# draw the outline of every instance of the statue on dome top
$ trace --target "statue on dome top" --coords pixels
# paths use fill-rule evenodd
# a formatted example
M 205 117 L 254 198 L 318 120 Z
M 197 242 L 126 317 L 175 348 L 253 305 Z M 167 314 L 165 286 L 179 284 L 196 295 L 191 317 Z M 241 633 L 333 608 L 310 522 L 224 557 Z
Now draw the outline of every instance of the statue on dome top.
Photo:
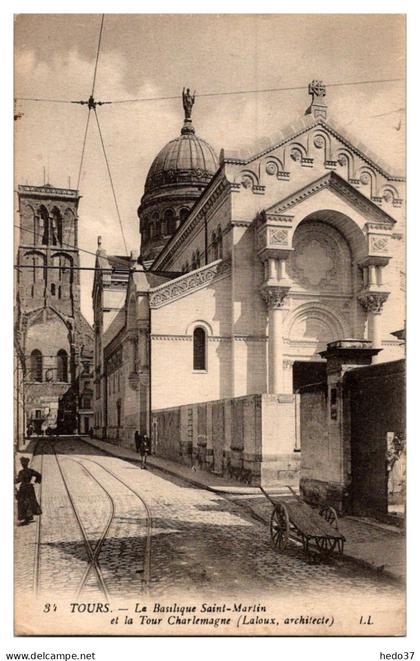
M 191 119 L 192 108 L 194 104 L 195 100 L 195 90 L 193 95 L 190 92 L 190 88 L 185 88 L 184 86 L 182 94 L 183 106 L 185 114 L 185 119 Z

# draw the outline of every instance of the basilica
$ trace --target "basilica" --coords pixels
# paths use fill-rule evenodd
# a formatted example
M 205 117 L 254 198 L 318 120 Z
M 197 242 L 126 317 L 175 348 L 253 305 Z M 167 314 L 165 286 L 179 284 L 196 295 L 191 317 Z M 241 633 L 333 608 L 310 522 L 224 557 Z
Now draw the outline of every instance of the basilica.
M 94 430 L 97 437 L 134 448 L 134 431 L 148 432 L 157 455 L 254 484 L 265 482 L 284 484 L 309 470 L 300 449 L 310 436 L 307 424 L 319 425 L 312 442 L 326 443 L 313 462 L 324 456 L 324 470 L 317 477 L 344 489 L 348 476 L 346 472 L 345 417 L 340 380 L 349 368 L 378 363 L 393 363 L 404 357 L 404 345 L 398 333 L 405 325 L 404 221 L 405 179 L 349 135 L 328 114 L 326 88 L 320 80 L 309 83 L 309 108 L 280 132 L 274 125 L 271 139 L 249 147 L 248 151 L 216 153 L 210 144 L 198 136 L 199 109 L 192 113 L 194 99 L 189 90 L 183 90 L 184 121 L 179 135 L 161 149 L 150 166 L 139 208 L 140 249 L 129 256 L 107 255 L 105 238 L 99 237 L 93 291 L 95 360 L 94 369 Z M 320 407 L 302 409 L 302 394 L 313 392 L 320 383 Z

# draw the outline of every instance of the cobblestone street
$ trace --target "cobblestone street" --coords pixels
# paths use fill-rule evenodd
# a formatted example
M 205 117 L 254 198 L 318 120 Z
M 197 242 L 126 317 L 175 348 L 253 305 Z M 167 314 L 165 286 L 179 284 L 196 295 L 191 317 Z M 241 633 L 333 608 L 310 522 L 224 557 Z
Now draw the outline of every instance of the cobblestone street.
M 234 598 L 256 595 L 292 594 L 319 595 L 340 591 L 348 596 L 394 596 L 401 589 L 393 582 L 368 571 L 335 561 L 330 564 L 308 565 L 300 548 L 292 545 L 281 555 L 273 549 L 267 526 L 253 518 L 247 508 L 222 496 L 187 484 L 153 469 L 141 470 L 135 464 L 110 456 L 76 438 L 70 440 L 42 441 L 32 463 L 43 475 L 42 492 L 38 494 L 44 511 L 40 521 L 16 530 L 16 590 L 26 590 L 39 583 L 39 594 L 55 592 L 84 598 L 101 594 L 101 585 L 94 568 L 89 569 L 89 552 L 81 532 L 82 527 L 98 562 L 108 596 L 134 597 L 145 592 L 157 598 L 181 593 L 192 596 L 205 595 L 208 600 L 226 594 Z M 151 523 L 150 562 L 148 566 L 148 527 Z M 70 495 L 79 517 L 79 524 L 71 505 Z

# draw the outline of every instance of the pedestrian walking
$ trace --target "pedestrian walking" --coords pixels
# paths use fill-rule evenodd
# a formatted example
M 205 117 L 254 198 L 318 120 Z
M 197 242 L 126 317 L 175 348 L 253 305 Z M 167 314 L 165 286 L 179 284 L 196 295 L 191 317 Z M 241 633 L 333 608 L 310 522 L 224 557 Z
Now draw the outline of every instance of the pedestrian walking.
M 141 436 L 138 430 L 136 430 L 134 438 L 135 442 L 136 452 L 140 453 L 140 442 Z
M 147 457 L 151 450 L 151 445 L 150 440 L 147 434 L 141 434 L 140 437 L 139 450 L 141 458 L 141 468 L 146 470 Z
M 18 525 L 26 525 L 33 521 L 34 515 L 42 515 L 42 510 L 37 500 L 32 480 L 34 477 L 36 483 L 41 483 L 42 475 L 33 469 L 29 468 L 29 459 L 26 457 L 21 457 L 20 461 L 22 466 L 14 482 L 21 485 L 16 495 L 18 506 Z

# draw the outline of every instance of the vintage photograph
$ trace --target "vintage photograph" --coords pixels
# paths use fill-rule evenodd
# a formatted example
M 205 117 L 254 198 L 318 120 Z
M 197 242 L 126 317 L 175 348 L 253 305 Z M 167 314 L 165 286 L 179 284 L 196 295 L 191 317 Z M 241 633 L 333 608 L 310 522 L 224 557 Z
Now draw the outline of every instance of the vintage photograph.
M 405 15 L 394 14 L 97 14 L 20 14 L 15 16 L 14 152 L 14 485 L 14 615 L 16 636 L 404 636 L 406 632 L 405 577 L 406 449 L 405 368 L 406 311 L 405 224 Z

